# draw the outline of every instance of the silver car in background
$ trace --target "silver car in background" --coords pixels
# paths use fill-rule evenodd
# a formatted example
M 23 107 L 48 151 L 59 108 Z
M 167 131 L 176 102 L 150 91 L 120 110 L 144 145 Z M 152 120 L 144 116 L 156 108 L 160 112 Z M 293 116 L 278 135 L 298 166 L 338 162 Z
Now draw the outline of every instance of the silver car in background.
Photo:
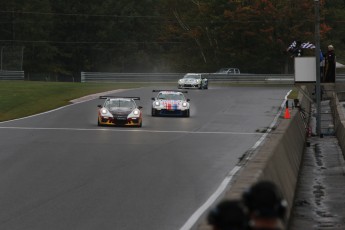
M 215 74 L 219 74 L 232 75 L 240 74 L 240 70 L 237 68 L 222 68 L 215 73 Z

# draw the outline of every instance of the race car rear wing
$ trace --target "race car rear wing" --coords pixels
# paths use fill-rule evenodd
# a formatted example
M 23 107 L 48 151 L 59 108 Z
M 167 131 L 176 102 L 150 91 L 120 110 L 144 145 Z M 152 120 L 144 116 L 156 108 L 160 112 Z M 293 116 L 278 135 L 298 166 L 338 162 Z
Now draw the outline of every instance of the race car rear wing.
M 114 98 L 123 98 L 136 100 L 140 100 L 140 97 L 128 97 L 114 96 L 99 96 L 99 99 L 103 99 Z

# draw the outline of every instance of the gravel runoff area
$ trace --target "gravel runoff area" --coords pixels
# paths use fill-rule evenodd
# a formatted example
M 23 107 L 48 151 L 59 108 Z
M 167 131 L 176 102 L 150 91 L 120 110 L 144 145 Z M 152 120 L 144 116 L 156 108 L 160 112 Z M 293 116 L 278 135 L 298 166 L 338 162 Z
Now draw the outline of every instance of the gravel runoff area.
M 327 132 L 327 126 L 332 127 L 333 122 L 330 113 L 329 101 L 322 101 L 321 106 L 321 127 L 322 133 L 327 133 L 323 137 L 315 136 L 308 138 L 310 145 L 306 150 L 304 154 L 298 183 L 296 193 L 293 210 L 291 216 L 288 230 L 313 229 L 325 230 L 328 229 L 336 230 L 345 229 L 345 165 L 344 158 L 337 139 L 334 135 L 334 132 Z

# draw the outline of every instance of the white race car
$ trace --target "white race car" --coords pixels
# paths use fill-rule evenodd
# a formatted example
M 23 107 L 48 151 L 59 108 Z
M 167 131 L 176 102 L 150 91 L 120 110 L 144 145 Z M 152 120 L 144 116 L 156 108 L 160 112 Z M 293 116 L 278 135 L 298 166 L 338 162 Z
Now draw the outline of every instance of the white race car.
M 202 76 L 202 74 L 194 73 L 186 73 L 183 78 L 178 80 L 178 87 L 179 89 L 184 88 L 193 88 L 204 89 L 208 89 L 208 79 Z
M 187 91 L 169 90 L 153 90 L 153 92 L 158 92 L 157 96 L 152 98 L 153 101 L 152 106 L 152 116 L 159 116 L 163 115 L 180 116 L 189 117 L 190 115 L 190 106 L 189 99 L 186 99 L 183 93 L 187 93 Z

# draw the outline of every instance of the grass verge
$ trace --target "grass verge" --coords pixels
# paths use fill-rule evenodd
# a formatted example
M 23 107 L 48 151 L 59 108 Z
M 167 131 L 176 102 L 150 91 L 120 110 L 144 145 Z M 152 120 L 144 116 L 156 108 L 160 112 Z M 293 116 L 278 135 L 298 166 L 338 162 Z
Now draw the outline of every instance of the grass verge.
M 55 82 L 18 81 L 0 81 L 0 122 L 28 116 L 47 111 L 70 104 L 70 100 L 96 93 L 119 89 L 125 89 L 152 86 L 158 86 L 163 84 L 157 83 L 77 83 Z M 215 85 L 226 87 L 231 86 L 235 86 L 242 87 L 251 85 L 229 84 L 220 83 L 222 84 L 211 83 Z M 293 91 L 289 98 L 294 98 L 298 92 Z M 170 85 L 176 87 L 176 83 L 164 83 L 164 85 Z M 269 86 L 276 87 L 273 84 Z M 259 86 L 254 84 L 251 86 Z
M 45 82 L 23 81 L 0 81 L 0 121 L 10 120 L 27 116 L 47 111 L 66 105 L 70 104 L 70 100 L 92 94 L 111 90 L 133 88 L 141 87 L 146 85 L 142 83 L 77 83 L 55 82 Z

